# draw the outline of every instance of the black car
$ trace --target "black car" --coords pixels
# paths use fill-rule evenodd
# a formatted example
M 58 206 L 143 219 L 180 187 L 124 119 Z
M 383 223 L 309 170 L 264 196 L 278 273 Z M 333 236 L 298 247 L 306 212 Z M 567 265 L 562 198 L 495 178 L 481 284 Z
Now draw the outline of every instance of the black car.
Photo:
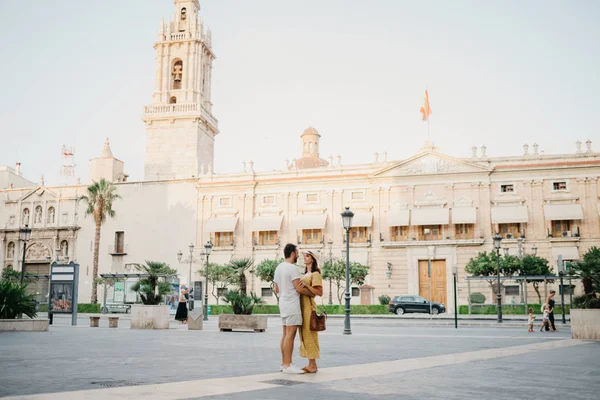
M 415 312 L 422 313 L 430 313 L 430 302 L 427 300 L 419 296 L 404 295 L 394 297 L 389 303 L 389 311 L 398 315 L 402 315 L 405 313 Z M 446 312 L 444 304 L 433 302 L 431 304 L 431 313 L 435 315 Z

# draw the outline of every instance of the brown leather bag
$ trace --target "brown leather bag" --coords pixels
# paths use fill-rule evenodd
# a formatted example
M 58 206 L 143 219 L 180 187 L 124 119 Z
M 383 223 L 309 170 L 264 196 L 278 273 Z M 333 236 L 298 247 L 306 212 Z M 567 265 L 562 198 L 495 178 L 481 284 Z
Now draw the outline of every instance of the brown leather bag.
M 326 329 L 326 323 L 327 315 L 325 311 L 323 310 L 321 314 L 317 314 L 316 310 L 312 310 L 310 320 L 310 329 L 313 331 L 325 331 Z

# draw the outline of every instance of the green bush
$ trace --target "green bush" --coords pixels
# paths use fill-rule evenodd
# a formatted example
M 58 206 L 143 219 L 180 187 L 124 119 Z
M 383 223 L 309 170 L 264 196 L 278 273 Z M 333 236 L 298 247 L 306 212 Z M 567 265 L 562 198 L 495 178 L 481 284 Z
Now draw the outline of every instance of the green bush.
M 79 303 L 78 306 L 78 313 L 100 313 L 101 308 L 101 304 Z M 48 310 L 48 304 L 39 304 L 39 312 L 47 312 Z
M 476 315 L 497 315 L 497 305 L 472 305 L 471 310 L 471 314 Z M 502 311 L 503 315 L 525 315 L 525 305 L 502 305 Z M 527 308 L 531 307 L 534 311 L 534 315 L 541 315 L 541 304 L 528 304 Z M 468 315 L 468 305 L 459 305 L 459 314 Z M 560 305 L 555 305 L 554 316 L 562 314 L 562 309 Z M 565 313 L 570 314 L 570 308 L 567 304 L 565 307 Z
M 243 315 L 251 315 L 253 312 L 256 305 L 263 303 L 263 300 L 252 292 L 249 296 L 238 290 L 229 290 L 224 296 L 224 301 L 232 305 L 232 309 L 234 314 Z
M 389 305 L 390 300 L 391 300 L 390 296 L 389 296 L 385 294 L 378 297 L 378 298 L 380 305 Z
M 484 295 L 482 293 L 478 292 L 475 292 L 470 295 L 470 302 L 473 304 L 484 304 L 486 299 Z
M 389 313 L 387 305 L 351 305 L 351 314 L 360 315 L 381 315 Z M 279 307 L 276 305 L 256 305 L 253 311 L 253 314 L 262 314 L 275 315 L 279 314 Z M 232 307 L 229 305 L 211 305 L 211 315 L 228 314 L 232 314 Z M 343 305 L 325 305 L 324 308 L 327 314 L 336 315 L 341 315 L 345 313 L 345 309 Z M 320 305 L 316 305 L 319 311 L 324 307 Z
M 573 307 L 579 309 L 600 309 L 600 299 L 594 296 L 586 295 L 581 295 L 583 296 L 578 296 L 573 299 Z
M 34 296 L 26 293 L 26 285 L 21 285 L 18 283 L 6 279 L 1 281 L 0 282 L 0 319 L 15 319 L 19 314 L 23 314 L 35 319 L 36 315 Z

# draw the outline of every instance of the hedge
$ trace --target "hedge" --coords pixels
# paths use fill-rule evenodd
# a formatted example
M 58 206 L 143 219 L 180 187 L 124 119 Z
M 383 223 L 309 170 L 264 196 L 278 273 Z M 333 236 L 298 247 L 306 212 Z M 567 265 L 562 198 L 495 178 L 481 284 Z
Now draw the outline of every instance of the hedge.
M 100 304 L 79 303 L 77 309 L 78 307 L 78 313 L 100 313 L 101 308 L 101 304 Z M 40 304 L 39 307 L 39 312 L 47 312 L 48 310 L 48 305 L 46 304 Z
M 476 315 L 493 315 L 497 314 L 497 305 L 491 305 L 472 305 L 471 310 L 471 314 Z M 502 304 L 502 313 L 506 315 L 525 315 L 525 309 L 524 305 L 506 305 Z M 528 304 L 529 307 L 533 308 L 534 315 L 539 316 L 543 314 L 541 311 L 541 304 Z M 468 315 L 468 305 L 459 305 L 459 314 L 464 314 Z M 562 314 L 562 309 L 560 305 L 555 305 L 554 316 Z M 570 306 L 565 304 L 565 310 L 566 314 L 570 314 Z
M 387 305 L 351 305 L 351 314 L 374 315 L 389 314 L 388 307 Z M 258 305 L 254 307 L 253 314 L 266 314 L 275 315 L 279 314 L 279 307 L 276 305 Z M 229 314 L 233 313 L 230 305 L 210 305 L 210 315 Z M 340 305 L 325 305 L 324 308 L 327 313 L 333 315 L 339 315 L 344 314 L 344 306 Z M 318 309 L 319 311 L 324 307 L 318 304 Z

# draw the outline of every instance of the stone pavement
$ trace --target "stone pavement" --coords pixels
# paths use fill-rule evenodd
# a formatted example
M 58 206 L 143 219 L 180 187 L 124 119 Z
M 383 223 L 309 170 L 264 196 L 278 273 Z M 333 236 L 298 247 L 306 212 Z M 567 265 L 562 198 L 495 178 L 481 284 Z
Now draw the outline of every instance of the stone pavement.
M 486 327 L 464 327 L 458 330 L 441 326 L 406 326 L 399 320 L 353 320 L 353 336 L 342 335 L 343 320 L 332 319 L 320 337 L 322 357 L 318 374 L 292 376 L 279 373 L 279 341 L 281 328 L 278 319 L 269 319 L 269 327 L 266 333 L 218 332 L 214 316 L 203 331 L 187 331 L 186 327 L 175 323 L 167 331 L 141 331 L 126 329 L 90 328 L 85 325 L 72 327 L 58 323 L 47 333 L 0 333 L 0 396 L 32 395 L 23 398 L 40 399 L 50 398 L 71 399 L 141 398 L 182 399 L 196 398 L 213 399 L 386 399 L 397 398 L 492 399 L 544 397 L 548 396 L 581 399 L 594 398 L 600 388 L 597 378 L 600 361 L 600 343 L 570 340 L 570 333 L 567 327 L 556 333 L 528 333 L 526 327 L 498 329 Z M 295 363 L 302 366 L 305 361 L 298 357 L 296 345 Z

